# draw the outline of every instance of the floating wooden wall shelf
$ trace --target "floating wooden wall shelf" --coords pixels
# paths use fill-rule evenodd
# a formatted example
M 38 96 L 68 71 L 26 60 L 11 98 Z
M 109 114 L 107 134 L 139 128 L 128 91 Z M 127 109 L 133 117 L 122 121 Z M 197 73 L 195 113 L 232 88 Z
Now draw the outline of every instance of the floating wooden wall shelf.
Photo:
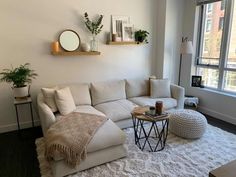
M 139 45 L 144 43 L 140 43 L 132 41 L 119 41 L 115 42 L 111 41 L 109 41 L 108 40 L 107 45 Z
M 95 52 L 90 51 L 92 52 L 88 52 L 76 51 L 69 52 L 65 51 L 61 51 L 57 52 L 52 51 L 52 55 L 61 56 L 74 56 L 81 55 L 85 56 L 88 55 L 86 56 L 93 55 L 100 55 L 101 53 L 102 52 L 93 51 Z

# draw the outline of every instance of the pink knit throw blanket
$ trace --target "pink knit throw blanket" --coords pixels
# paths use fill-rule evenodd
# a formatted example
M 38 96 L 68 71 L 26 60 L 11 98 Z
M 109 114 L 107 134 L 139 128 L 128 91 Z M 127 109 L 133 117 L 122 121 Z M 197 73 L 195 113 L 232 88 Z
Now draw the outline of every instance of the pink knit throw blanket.
M 94 135 L 99 128 L 104 124 L 107 119 L 106 117 L 90 114 L 73 112 L 63 117 L 51 126 L 48 130 L 45 137 L 46 143 L 46 150 L 45 155 L 48 160 L 53 160 L 54 156 L 59 154 L 62 157 L 64 157 L 65 162 L 72 167 L 80 164 L 80 162 L 86 158 L 87 150 L 87 146 Z

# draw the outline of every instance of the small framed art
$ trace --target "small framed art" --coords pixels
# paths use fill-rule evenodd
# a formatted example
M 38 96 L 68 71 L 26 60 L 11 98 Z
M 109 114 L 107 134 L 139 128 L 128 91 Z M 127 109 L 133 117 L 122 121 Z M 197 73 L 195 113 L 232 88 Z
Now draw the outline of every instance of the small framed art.
M 122 25 L 122 40 L 125 41 L 134 41 L 134 28 L 132 24 L 128 24 L 124 23 Z
M 130 22 L 130 17 L 126 16 L 116 16 L 112 15 L 112 34 L 116 34 L 116 40 L 118 41 L 122 41 L 122 28 L 123 24 L 129 24 Z
M 203 76 L 192 76 L 192 82 L 191 86 L 194 87 L 201 87 L 202 77 Z

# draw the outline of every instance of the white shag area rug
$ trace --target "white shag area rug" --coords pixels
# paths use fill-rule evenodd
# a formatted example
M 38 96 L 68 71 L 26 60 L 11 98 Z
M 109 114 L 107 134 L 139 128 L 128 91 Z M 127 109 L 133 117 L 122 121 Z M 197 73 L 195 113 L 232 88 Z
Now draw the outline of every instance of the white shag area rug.
M 80 172 L 68 176 L 71 177 L 207 177 L 210 171 L 224 164 L 236 159 L 236 135 L 227 132 L 215 127 L 208 125 L 206 132 L 202 138 L 197 140 L 186 140 L 169 133 L 165 149 L 159 152 L 150 153 L 146 151 L 142 152 L 134 143 L 134 136 L 133 129 L 131 128 L 125 130 L 127 137 L 126 145 L 128 150 L 128 157 L 121 159 Z M 40 165 L 40 169 L 42 177 L 52 177 L 51 170 L 49 164 L 44 157 L 44 139 L 39 137 L 36 142 L 38 158 Z

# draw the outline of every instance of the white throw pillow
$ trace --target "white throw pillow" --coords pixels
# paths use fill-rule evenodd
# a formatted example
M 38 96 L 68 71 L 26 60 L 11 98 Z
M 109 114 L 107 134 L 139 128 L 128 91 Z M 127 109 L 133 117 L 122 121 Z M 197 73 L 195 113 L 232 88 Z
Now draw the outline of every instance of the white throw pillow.
M 167 98 L 171 97 L 170 85 L 170 81 L 166 79 L 162 80 L 155 80 L 151 79 L 150 82 L 151 83 L 150 86 L 151 98 Z
M 55 100 L 55 92 L 58 88 L 57 85 L 56 87 L 48 88 L 42 88 L 41 90 L 44 97 L 45 103 L 49 106 L 52 111 L 53 112 L 57 112 L 58 110 Z
M 56 91 L 55 96 L 55 100 L 59 111 L 62 115 L 66 115 L 72 112 L 76 109 L 76 106 L 69 87 L 67 87 L 57 90 Z

